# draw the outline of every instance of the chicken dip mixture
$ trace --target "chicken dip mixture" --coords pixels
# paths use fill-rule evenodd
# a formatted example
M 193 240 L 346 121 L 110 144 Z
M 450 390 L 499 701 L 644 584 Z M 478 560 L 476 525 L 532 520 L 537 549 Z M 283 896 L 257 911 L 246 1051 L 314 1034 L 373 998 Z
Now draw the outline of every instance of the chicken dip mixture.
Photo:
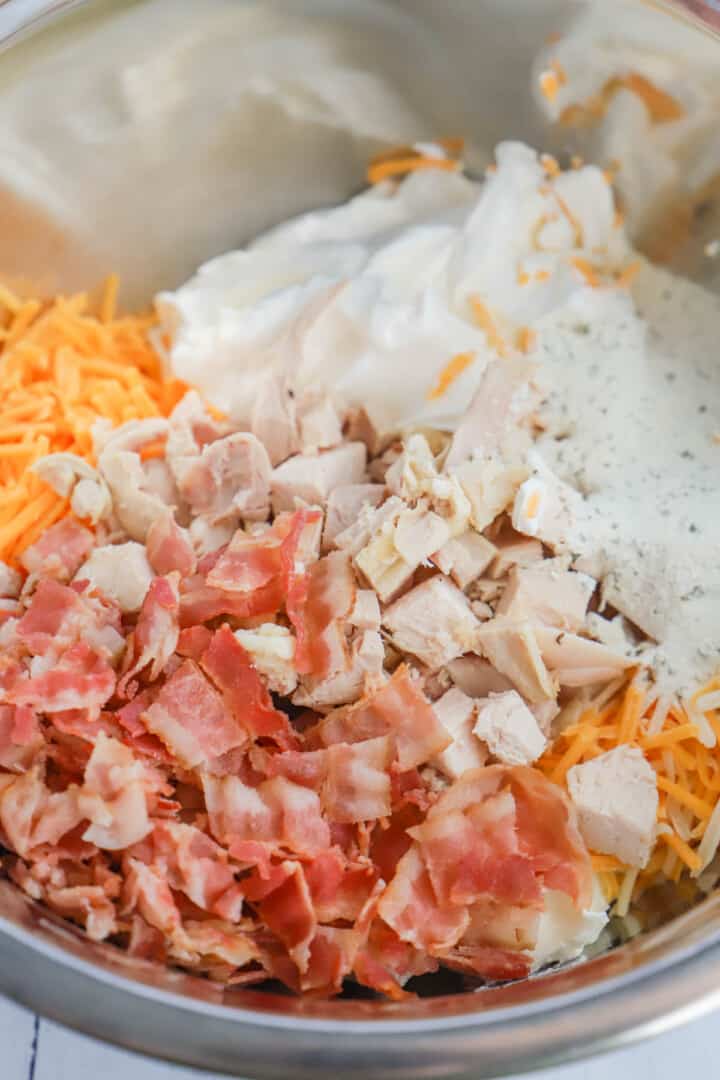
M 371 164 L 368 189 L 345 205 L 304 216 L 205 266 L 183 288 L 159 295 L 154 316 L 117 316 L 112 278 L 97 307 L 85 295 L 39 303 L 2 289 L 0 393 L 0 832 L 3 873 L 31 897 L 139 959 L 165 962 L 233 984 L 278 980 L 294 991 L 333 995 L 349 980 L 398 999 L 413 989 L 412 978 L 444 967 L 481 982 L 514 978 L 580 955 L 616 914 L 631 934 L 652 923 L 654 903 L 685 905 L 714 886 L 720 833 L 720 683 L 717 299 L 645 261 L 631 248 L 612 174 L 574 159 L 567 168 L 519 143 L 503 143 L 482 182 L 464 177 L 456 140 L 389 151 Z M 641 76 L 619 87 L 649 113 L 667 96 Z M 539 76 L 551 105 L 564 82 L 557 63 Z

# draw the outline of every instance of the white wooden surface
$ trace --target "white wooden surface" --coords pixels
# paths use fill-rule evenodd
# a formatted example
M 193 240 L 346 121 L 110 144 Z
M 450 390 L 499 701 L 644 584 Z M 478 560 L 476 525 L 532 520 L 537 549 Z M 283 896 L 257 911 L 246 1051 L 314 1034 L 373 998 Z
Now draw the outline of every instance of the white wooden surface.
M 39 1020 L 25 1010 L 0 997 L 0 1080 L 212 1080 L 208 1075 L 195 1070 L 180 1068 L 132 1055 L 71 1032 L 45 1020 Z M 639 1046 L 587 1062 L 535 1074 L 539 1080 L 643 1080 L 674 1080 L 694 1075 L 717 1076 L 718 1040 L 718 1018 L 717 1014 Z

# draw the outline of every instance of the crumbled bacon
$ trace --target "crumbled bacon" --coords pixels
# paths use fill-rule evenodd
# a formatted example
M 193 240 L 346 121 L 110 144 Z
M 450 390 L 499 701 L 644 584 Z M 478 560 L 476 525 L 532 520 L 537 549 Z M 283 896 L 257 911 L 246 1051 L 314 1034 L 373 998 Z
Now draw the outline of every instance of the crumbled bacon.
M 209 415 L 195 393 L 187 395 L 168 420 L 125 425 L 107 439 L 99 455 L 114 507 L 95 535 L 71 517 L 50 528 L 22 556 L 27 580 L 4 573 L 9 599 L 0 621 L 0 839 L 9 852 L 6 869 L 18 886 L 101 941 L 111 936 L 133 956 L 171 963 L 234 984 L 274 977 L 296 992 L 336 994 L 348 977 L 398 1000 L 408 980 L 444 965 L 484 979 L 519 978 L 530 970 L 546 889 L 562 891 L 579 910 L 590 902 L 590 863 L 565 795 L 533 768 L 501 766 L 473 734 L 478 698 L 516 686 L 533 710 L 559 707 L 556 691 L 624 670 L 623 660 L 581 635 L 588 586 L 562 564 L 567 594 L 560 605 L 547 582 L 541 605 L 531 587 L 541 570 L 524 573 L 501 545 L 502 521 L 482 535 L 456 477 L 444 472 L 431 437 L 413 436 L 370 464 L 370 476 L 386 476 L 388 486 L 366 483 L 366 445 L 342 439 L 341 417 L 325 399 L 298 401 L 282 388 L 290 428 L 280 431 L 270 457 L 257 438 Z M 479 437 L 469 427 L 454 440 L 452 454 Z M 138 450 L 159 435 L 146 463 Z M 496 438 L 489 415 L 481 439 Z M 370 544 L 375 562 L 360 557 Z

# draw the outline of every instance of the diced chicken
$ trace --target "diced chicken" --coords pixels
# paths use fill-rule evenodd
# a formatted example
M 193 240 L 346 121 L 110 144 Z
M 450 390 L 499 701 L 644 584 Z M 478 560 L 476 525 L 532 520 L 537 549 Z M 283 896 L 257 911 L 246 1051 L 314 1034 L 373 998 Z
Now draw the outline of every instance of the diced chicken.
M 315 455 L 301 454 L 291 457 L 273 470 L 271 478 L 272 505 L 275 512 L 295 509 L 297 499 L 307 504 L 324 506 L 331 491 L 337 486 L 360 483 L 364 480 L 367 453 L 363 443 L 355 442 L 342 445 Z
M 235 631 L 236 639 L 250 655 L 254 666 L 265 679 L 270 690 L 283 695 L 289 695 L 296 689 L 298 677 L 294 664 L 296 644 L 295 637 L 287 627 L 272 623 L 265 623 L 253 629 L 239 629 Z
M 0 597 L 5 598 L 15 598 L 19 596 L 22 587 L 23 581 L 21 574 L 17 571 L 3 562 L 0 562 Z
M 369 455 L 374 458 L 380 454 L 383 444 L 383 438 L 363 407 L 348 410 L 346 417 L 346 437 L 353 441 L 361 441 L 366 445 Z
M 265 447 L 272 465 L 276 466 L 299 451 L 300 447 L 294 399 L 290 395 L 283 381 L 271 372 L 258 381 L 251 417 L 251 431 Z
M 197 457 L 187 464 L 178 483 L 179 491 L 194 513 L 206 516 L 215 523 L 237 515 L 255 520 L 263 520 L 269 512 L 270 480 L 272 472 L 269 458 L 263 445 L 252 433 L 237 432 L 214 441 L 203 448 Z
M 472 509 L 470 501 L 456 476 L 440 476 L 430 482 L 429 487 L 429 496 L 433 509 L 446 521 L 452 537 L 456 537 L 465 532 L 468 527 Z
M 577 687 L 610 681 L 618 677 L 633 663 L 632 659 L 614 652 L 605 645 L 571 633 L 538 626 L 535 630 L 535 636 L 543 661 L 561 686 Z
M 385 610 L 382 624 L 389 632 L 396 647 L 417 657 L 431 669 L 440 668 L 470 649 L 479 624 L 462 592 L 446 578 L 438 575 L 417 586 Z
M 302 453 L 312 453 L 337 446 L 342 442 L 342 422 L 333 402 L 326 393 L 307 390 L 297 403 L 297 415 Z
M 577 630 L 582 627 L 588 604 L 596 585 L 595 580 L 588 575 L 567 569 L 567 560 L 560 558 L 540 560 L 526 567 L 515 566 L 511 569 L 507 587 L 497 607 L 497 614 L 515 618 L 533 618 L 544 624 L 570 630 Z
M 376 507 L 368 505 L 362 507 L 359 512 L 355 521 L 335 536 L 335 546 L 355 556 L 387 523 L 394 523 L 405 506 L 404 502 L 397 496 L 392 496 Z
M 522 426 L 523 419 L 528 416 L 534 406 L 534 395 L 529 392 L 529 382 L 533 368 L 527 361 L 517 358 L 507 358 L 487 365 L 474 396 L 454 435 L 445 466 L 451 469 L 474 456 L 487 456 L 502 452 L 522 450 L 529 441 L 527 433 Z
M 338 486 L 330 492 L 327 502 L 325 525 L 323 535 L 323 547 L 327 550 L 332 546 L 337 536 L 353 525 L 358 519 L 365 507 L 373 508 L 378 506 L 384 498 L 385 488 L 380 484 L 351 484 Z
M 381 614 L 379 602 L 376 594 L 371 590 L 358 589 L 356 593 L 355 603 L 347 621 L 353 626 L 362 630 L 379 630 L 381 623 Z
M 560 712 L 560 705 L 555 701 L 547 700 L 530 706 L 530 710 L 534 716 L 543 735 L 549 738 L 551 734 L 553 722 Z
M 496 557 L 488 572 L 491 578 L 500 579 L 504 577 L 514 565 L 527 566 L 543 559 L 543 549 L 542 544 L 538 539 L 526 538 L 516 534 L 499 538 L 494 541 L 497 551 Z
M 476 530 L 481 531 L 491 524 L 499 514 L 512 505 L 516 492 L 527 476 L 527 470 L 524 466 L 508 465 L 498 458 L 483 458 L 469 461 L 457 467 L 454 473 L 470 502 L 471 508 L 470 520 Z
M 438 474 L 433 453 L 425 435 L 416 433 L 404 440 L 403 449 L 396 461 L 390 466 L 385 475 L 385 483 L 392 493 L 412 501 L 427 493 L 433 480 L 437 478 Z
M 354 563 L 375 591 L 383 603 L 388 603 L 410 582 L 418 564 L 407 562 L 400 554 L 395 545 L 394 527 L 388 521 L 355 556 Z
M 473 732 L 473 726 L 475 718 L 475 702 L 455 686 L 432 704 L 436 715 L 452 740 L 451 744 L 432 759 L 431 763 L 450 779 L 457 779 L 468 770 L 482 767 L 485 763 L 487 754 L 479 740 Z
M 213 524 L 207 518 L 200 516 L 193 519 L 189 526 L 188 531 L 195 550 L 200 556 L 217 550 L 229 542 L 237 530 L 238 526 L 238 519 L 229 519 L 221 523 Z
M 168 507 L 166 502 L 158 496 L 145 490 L 146 477 L 138 454 L 128 450 L 114 450 L 112 441 L 101 454 L 99 460 L 100 471 L 111 492 L 114 512 L 121 526 L 133 541 L 144 542 L 151 525 L 166 514 Z
M 421 500 L 414 509 L 407 508 L 399 515 L 394 532 L 394 546 L 404 560 L 415 567 L 427 561 L 431 555 L 449 541 L 450 535 L 449 527 L 441 517 L 428 509 L 426 500 Z
M 78 517 L 94 524 L 110 515 L 112 508 L 112 501 L 109 489 L 99 472 L 80 456 L 70 453 L 56 453 L 40 458 L 30 468 L 64 498 L 70 498 L 72 511 Z
M 496 554 L 496 547 L 479 533 L 471 528 L 457 536 L 450 538 L 433 556 L 433 561 L 443 573 L 450 576 L 460 588 L 464 589 L 487 569 Z
M 532 704 L 537 704 L 547 699 L 555 699 L 557 691 L 542 657 L 531 625 L 526 622 L 516 622 L 497 617 L 487 623 L 480 625 L 475 637 L 476 646 L 498 671 L 507 676 L 525 699 Z
M 365 630 L 351 644 L 350 663 L 347 669 L 322 679 L 306 677 L 292 698 L 293 704 L 313 708 L 325 708 L 353 703 L 362 697 L 369 680 L 380 680 L 383 672 L 384 650 L 382 639 L 376 630 Z
M 106 430 L 100 435 L 101 443 L 98 447 L 98 455 L 107 451 L 117 452 L 122 451 L 129 451 L 136 452 L 145 445 L 167 436 L 169 429 L 169 421 L 163 418 L 148 418 L 139 420 L 130 420 L 117 427 Z
M 573 528 L 580 514 L 581 495 L 567 484 L 561 481 L 545 464 L 537 453 L 533 451 L 527 456 L 533 467 L 533 474 L 522 483 L 515 497 L 512 513 L 512 523 L 517 532 L 536 537 L 559 553 L 570 549 Z
M 484 741 L 492 755 L 505 765 L 530 765 L 542 755 L 546 745 L 546 740 L 535 717 L 517 692 L 511 690 L 500 694 L 492 694 L 477 704 L 477 720 L 473 729 L 476 736 Z
M 645 867 L 654 843 L 658 799 L 656 774 L 639 748 L 622 745 L 582 764 L 572 767 L 568 772 L 567 780 L 570 796 L 578 812 L 580 829 L 587 846 L 597 852 L 614 855 L 623 863 L 636 867 Z
M 491 693 L 499 693 L 512 689 L 513 685 L 509 679 L 498 671 L 486 660 L 477 655 L 470 654 L 456 658 L 447 665 L 447 669 L 454 684 L 467 695 L 474 698 L 485 698 Z
M 123 612 L 135 612 L 140 610 L 143 601 L 154 576 L 145 548 L 142 544 L 132 541 L 121 544 L 96 547 L 74 576 L 76 581 L 89 581 L 91 587 L 116 603 Z
M 628 622 L 622 615 L 618 614 L 611 619 L 607 619 L 592 611 L 586 617 L 585 624 L 587 632 L 595 639 L 611 649 L 614 653 L 628 657 L 633 657 L 637 655 L 638 647 L 638 641 L 634 638 Z

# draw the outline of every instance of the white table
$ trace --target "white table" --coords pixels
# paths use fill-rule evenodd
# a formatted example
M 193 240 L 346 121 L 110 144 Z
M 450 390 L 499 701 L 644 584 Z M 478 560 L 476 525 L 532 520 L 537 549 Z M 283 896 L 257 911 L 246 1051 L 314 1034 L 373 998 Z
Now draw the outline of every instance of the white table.
M 0 998 L 0 1080 L 202 1080 L 205 1074 L 132 1055 L 68 1031 Z M 651 1080 L 673 1080 L 694 1075 L 717 1076 L 718 1018 L 716 1014 L 647 1043 L 585 1063 L 554 1069 L 537 1075 L 539 1080 Z

